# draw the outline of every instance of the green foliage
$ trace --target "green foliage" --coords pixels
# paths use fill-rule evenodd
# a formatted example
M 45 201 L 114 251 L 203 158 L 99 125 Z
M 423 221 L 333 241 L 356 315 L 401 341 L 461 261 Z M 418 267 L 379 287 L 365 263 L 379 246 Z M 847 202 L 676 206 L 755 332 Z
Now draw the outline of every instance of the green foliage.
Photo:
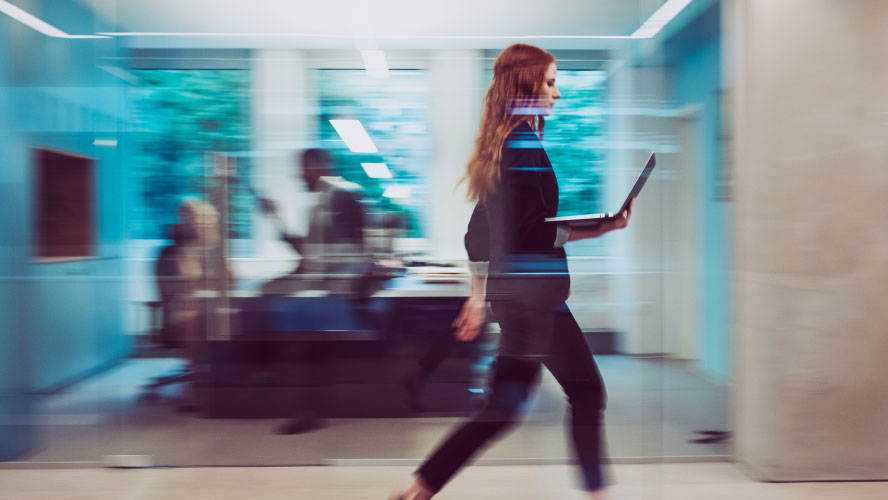
M 249 238 L 250 230 L 249 158 L 242 154 L 250 148 L 248 71 L 238 70 L 138 70 L 139 84 L 132 92 L 139 146 L 133 171 L 138 191 L 132 194 L 130 236 L 136 238 L 164 238 L 166 226 L 175 222 L 177 205 L 182 196 L 208 197 L 216 182 L 210 170 L 207 152 L 226 152 L 238 157 L 237 169 L 230 187 L 229 238 Z M 363 70 L 315 70 L 312 85 L 319 90 L 319 139 L 335 156 L 340 176 L 364 187 L 364 195 L 372 210 L 400 213 L 409 224 L 407 236 L 418 237 L 425 234 L 425 213 L 432 156 L 429 126 L 429 85 L 427 71 L 391 71 L 388 80 L 369 79 Z M 604 107 L 605 77 L 602 71 L 561 71 L 557 81 L 563 97 L 546 123 L 544 143 L 558 177 L 561 192 L 559 213 L 565 215 L 602 210 L 605 116 Z M 374 154 L 351 154 L 330 123 L 331 119 L 359 119 L 380 151 Z M 361 166 L 362 162 L 386 162 L 393 179 L 370 179 Z M 412 197 L 395 200 L 381 196 L 387 186 L 404 185 L 412 187 Z
M 425 233 L 426 183 L 430 173 L 432 157 L 428 108 L 430 100 L 427 71 L 415 70 L 393 70 L 387 79 L 370 79 L 364 70 L 319 70 L 313 73 L 314 83 L 319 92 L 319 131 L 322 144 L 333 153 L 339 175 L 363 187 L 365 200 L 373 211 L 400 214 L 408 226 L 405 237 L 422 237 Z M 379 153 L 367 154 L 351 153 L 330 123 L 330 119 L 358 119 L 379 149 Z M 393 175 L 391 179 L 369 178 L 360 163 L 385 163 Z M 413 192 L 409 198 L 393 199 L 381 196 L 390 186 L 409 186 Z
M 132 204 L 130 236 L 134 238 L 164 238 L 166 225 L 176 222 L 176 207 L 180 199 L 187 196 L 208 198 L 215 185 L 208 153 L 223 152 L 239 156 L 234 181 L 229 184 L 229 238 L 248 238 L 250 234 L 250 207 L 252 202 L 247 184 L 249 177 L 249 160 L 239 153 L 249 150 L 249 105 L 248 72 L 240 70 L 142 70 L 133 72 L 139 77 L 139 85 L 132 91 L 139 147 L 133 172 L 136 178 L 132 184 L 139 189 Z
M 557 82 L 562 98 L 556 105 L 550 118 L 546 122 L 544 133 L 544 144 L 548 155 L 558 178 L 560 192 L 559 215 L 569 215 L 602 211 L 604 160 L 604 137 L 606 122 L 604 103 L 605 95 L 605 74 L 600 71 L 562 71 L 558 71 Z

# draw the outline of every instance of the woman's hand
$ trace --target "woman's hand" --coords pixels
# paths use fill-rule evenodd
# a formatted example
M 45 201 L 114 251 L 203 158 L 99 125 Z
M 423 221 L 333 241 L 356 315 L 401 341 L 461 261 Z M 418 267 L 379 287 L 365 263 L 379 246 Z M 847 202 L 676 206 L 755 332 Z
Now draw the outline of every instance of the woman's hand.
M 459 314 L 452 324 L 456 329 L 454 335 L 457 340 L 466 342 L 470 342 L 476 338 L 485 319 L 486 311 L 486 301 L 481 297 L 472 294 L 463 305 Z
M 635 198 L 632 198 L 628 208 L 619 214 L 613 219 L 610 221 L 611 228 L 610 230 L 622 229 L 628 226 L 629 221 L 633 207 L 635 202 Z
M 629 221 L 631 217 L 631 213 L 636 199 L 632 197 L 628 208 L 612 218 L 604 220 L 598 225 L 594 227 L 588 227 L 576 226 L 572 227 L 567 241 L 575 241 L 584 239 L 595 238 L 614 230 L 622 229 L 628 226 Z

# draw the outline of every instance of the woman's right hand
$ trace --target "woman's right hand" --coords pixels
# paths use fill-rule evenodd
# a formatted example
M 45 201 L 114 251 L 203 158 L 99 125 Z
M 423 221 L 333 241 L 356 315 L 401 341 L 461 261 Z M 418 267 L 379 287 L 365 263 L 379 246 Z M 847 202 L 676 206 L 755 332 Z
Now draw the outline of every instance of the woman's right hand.
M 632 197 L 628 208 L 615 216 L 604 220 L 598 225 L 594 227 L 572 226 L 568 241 L 576 241 L 586 239 L 599 237 L 611 231 L 622 229 L 628 226 L 632 211 L 636 199 Z
M 610 221 L 611 225 L 611 230 L 622 229 L 628 226 L 629 221 L 633 207 L 635 202 L 635 198 L 632 198 L 628 208 L 616 216 Z
M 454 335 L 457 340 L 467 342 L 473 341 L 477 336 L 484 322 L 486 313 L 486 302 L 483 298 L 473 295 L 468 298 L 463 305 L 457 318 L 453 321 L 452 326 L 456 328 Z

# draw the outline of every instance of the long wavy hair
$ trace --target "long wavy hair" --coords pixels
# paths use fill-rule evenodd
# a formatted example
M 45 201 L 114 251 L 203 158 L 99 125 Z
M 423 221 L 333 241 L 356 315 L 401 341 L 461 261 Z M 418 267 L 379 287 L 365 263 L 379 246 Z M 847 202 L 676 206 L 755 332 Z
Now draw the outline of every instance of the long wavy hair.
M 514 44 L 503 50 L 495 61 L 493 79 L 487 92 L 478 137 L 475 142 L 475 149 L 467 165 L 466 172 L 460 183 L 468 179 L 468 198 L 473 201 L 484 201 L 488 195 L 494 192 L 501 177 L 501 162 L 502 148 L 506 138 L 513 129 L 522 122 L 530 120 L 531 127 L 542 134 L 544 126 L 543 115 L 535 115 L 533 109 L 544 84 L 547 69 L 556 59 L 548 52 L 535 46 L 524 44 Z

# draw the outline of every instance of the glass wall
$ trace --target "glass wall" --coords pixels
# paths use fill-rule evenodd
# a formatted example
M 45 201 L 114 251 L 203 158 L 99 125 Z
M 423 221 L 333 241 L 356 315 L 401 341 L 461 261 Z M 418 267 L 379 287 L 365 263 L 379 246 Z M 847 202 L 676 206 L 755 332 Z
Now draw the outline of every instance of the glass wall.
M 559 215 L 572 215 L 613 211 L 617 208 L 605 206 L 607 144 L 605 138 L 607 131 L 606 89 L 607 75 L 605 71 L 593 70 L 569 70 L 563 69 L 558 71 L 556 83 L 563 97 L 557 102 L 552 115 L 547 118 L 544 133 L 544 145 L 559 181 Z M 599 256 L 605 251 L 602 240 L 592 239 L 573 244 L 574 255 Z
M 431 142 L 429 109 L 430 105 L 430 85 L 428 72 L 423 70 L 390 70 L 387 78 L 371 78 L 364 69 L 345 70 L 337 69 L 314 70 L 310 82 L 318 96 L 317 118 L 321 144 L 332 151 L 336 159 L 336 169 L 340 176 L 363 187 L 364 200 L 373 211 L 402 214 L 405 224 L 405 237 L 415 238 L 428 236 L 427 202 L 433 154 Z M 374 153 L 352 153 L 332 125 L 330 120 L 359 120 L 379 151 Z M 380 177 L 372 177 L 372 168 L 381 169 Z
M 239 154 L 250 149 L 249 92 L 249 72 L 245 70 L 137 70 L 132 72 L 137 79 L 131 93 L 136 141 L 136 151 L 130 172 L 131 200 L 128 222 L 128 237 L 135 239 L 164 239 L 168 237 L 168 227 L 176 221 L 176 207 L 181 200 L 189 197 L 209 199 L 217 187 L 210 155 L 217 153 Z M 249 186 L 250 172 L 248 156 L 240 160 L 228 186 L 229 200 L 228 238 L 250 239 L 252 197 Z
M 101 181 L 102 210 L 128 211 L 118 230 L 125 252 L 116 271 L 124 279 L 114 300 L 95 300 L 124 318 L 114 331 L 130 341 L 123 354 L 45 398 L 39 412 L 51 425 L 43 447 L 22 460 L 44 462 L 144 460 L 155 465 L 336 465 L 378 460 L 420 461 L 453 426 L 484 404 L 499 331 L 493 322 L 474 343 L 455 343 L 452 323 L 470 290 L 463 254 L 440 259 L 431 247 L 366 246 L 358 254 L 341 239 L 327 261 L 308 236 L 313 227 L 341 236 L 338 213 L 358 206 L 367 217 L 363 235 L 392 239 L 375 214 L 391 214 L 408 241 L 461 241 L 472 205 L 453 189 L 455 178 L 435 184 L 437 167 L 461 171 L 472 145 L 480 111 L 489 78 L 484 51 L 465 51 L 458 62 L 441 62 L 454 53 L 413 52 L 380 80 L 324 51 L 257 51 L 233 68 L 219 69 L 193 55 L 175 65 L 176 50 L 167 54 L 163 67 L 128 69 L 127 110 L 116 163 L 97 161 L 97 173 L 127 178 Z M 617 460 L 726 454 L 724 443 L 691 444 L 695 430 L 723 430 L 725 391 L 688 367 L 689 356 L 675 348 L 672 338 L 692 339 L 691 258 L 674 258 L 694 246 L 691 226 L 676 227 L 694 207 L 674 205 L 688 194 L 690 169 L 677 159 L 674 107 L 665 90 L 666 69 L 630 68 L 618 73 L 564 66 L 556 79 L 563 96 L 546 121 L 543 143 L 559 179 L 561 215 L 615 210 L 653 146 L 661 160 L 627 231 L 568 245 L 571 286 L 570 307 L 595 355 L 608 391 L 606 427 L 611 455 Z M 525 424 L 480 458 L 487 460 L 568 461 L 573 456 L 565 434 L 566 404 L 557 380 L 544 373 L 537 392 L 525 405 Z M 215 207 L 223 231 L 218 237 L 169 252 L 169 226 L 181 222 L 177 207 L 183 198 L 202 199 Z M 332 152 L 334 173 L 359 189 L 358 204 L 311 185 L 293 154 L 308 148 L 322 148 Z M 377 151 L 356 153 L 334 121 L 357 120 Z M 162 295 L 162 267 L 183 286 L 176 301 Z M 279 220 L 266 212 L 257 192 L 279 204 Z M 654 101 L 670 110 L 655 114 L 642 104 Z M 48 320 L 42 329 L 47 340 L 59 328 Z M 453 220 L 451 233 L 443 234 L 442 220 Z M 445 156 L 440 149 L 457 147 L 461 154 Z M 464 82 L 454 66 L 473 76 Z M 209 280 L 211 271 L 230 280 Z

